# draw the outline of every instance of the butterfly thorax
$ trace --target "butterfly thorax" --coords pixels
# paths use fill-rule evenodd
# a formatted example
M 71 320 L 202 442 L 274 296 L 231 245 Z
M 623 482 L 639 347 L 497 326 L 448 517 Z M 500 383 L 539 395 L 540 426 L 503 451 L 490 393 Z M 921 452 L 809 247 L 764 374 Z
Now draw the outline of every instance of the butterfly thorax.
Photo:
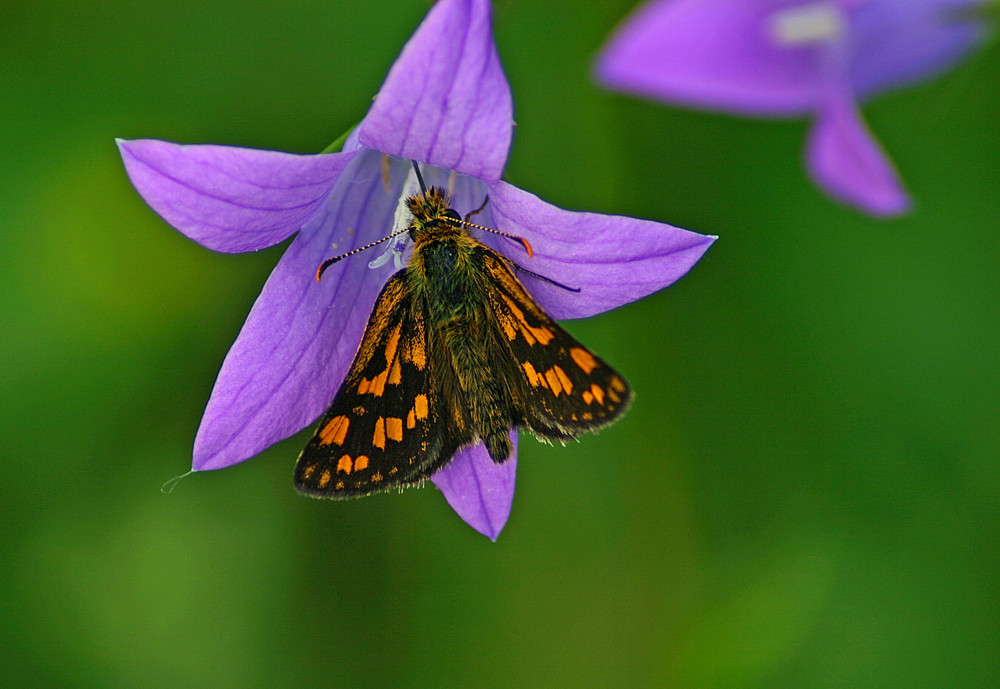
M 437 373 L 441 399 L 451 400 L 450 422 L 460 427 L 468 426 L 484 443 L 495 461 L 505 461 L 512 449 L 508 432 L 517 420 L 511 417 L 515 392 L 502 382 L 510 377 L 496 370 L 500 343 L 490 302 L 491 288 L 483 266 L 483 252 L 490 250 L 468 234 L 458 215 L 448 207 L 448 200 L 443 190 L 432 188 L 427 193 L 412 197 L 406 202 L 415 216 L 409 232 L 414 241 L 413 253 L 407 267 L 407 281 L 417 297 L 416 303 L 426 310 L 428 346 Z

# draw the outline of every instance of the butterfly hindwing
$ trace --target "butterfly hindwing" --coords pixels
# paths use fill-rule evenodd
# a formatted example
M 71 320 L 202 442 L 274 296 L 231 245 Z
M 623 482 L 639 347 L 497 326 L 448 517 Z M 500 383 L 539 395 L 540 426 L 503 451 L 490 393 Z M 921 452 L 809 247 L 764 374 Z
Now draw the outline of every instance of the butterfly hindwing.
M 563 441 L 574 438 L 582 433 L 596 431 L 615 420 L 625 412 L 631 401 L 631 391 L 624 379 L 601 359 L 581 344 L 545 313 L 535 302 L 512 272 L 508 261 L 484 246 L 484 264 L 494 288 L 490 296 L 491 305 L 504 340 L 508 343 L 524 390 L 524 424 L 542 439 Z
M 427 350 L 426 321 L 423 309 L 406 288 L 403 273 L 397 273 L 384 287 L 377 300 L 351 368 L 335 399 L 320 421 L 316 432 L 300 455 L 295 468 L 295 485 L 299 491 L 316 497 L 333 498 L 355 497 L 420 482 L 451 456 L 441 456 L 446 444 L 439 419 L 441 404 L 433 384 L 432 359 Z

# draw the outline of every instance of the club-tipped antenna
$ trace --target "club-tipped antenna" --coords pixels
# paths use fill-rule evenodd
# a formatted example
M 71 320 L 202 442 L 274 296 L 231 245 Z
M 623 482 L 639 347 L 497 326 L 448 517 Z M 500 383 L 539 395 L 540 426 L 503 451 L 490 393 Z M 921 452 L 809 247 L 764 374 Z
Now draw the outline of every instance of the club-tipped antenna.
M 485 209 L 489 201 L 489 196 L 487 195 L 480 207 L 468 213 L 460 222 L 464 225 L 487 231 L 513 240 L 518 242 L 522 245 L 529 257 L 533 257 L 533 249 L 530 244 L 525 238 L 500 231 L 470 222 L 469 219 Z M 514 268 L 519 271 L 548 282 L 553 285 L 568 291 L 579 293 L 581 289 L 568 286 L 552 279 L 544 275 L 526 269 L 511 260 L 511 263 Z
M 533 257 L 533 249 L 529 241 L 525 238 L 471 222 L 467 220 L 457 218 L 453 221 L 466 226 L 495 234 L 520 243 L 526 252 L 529 258 Z
M 368 244 L 345 253 L 325 260 L 318 268 L 316 274 L 316 280 L 320 281 L 324 272 L 332 265 L 346 258 L 384 242 L 408 231 L 410 228 L 407 226 L 399 230 Z M 411 159 L 411 163 L 422 194 L 426 194 L 427 191 L 425 183 L 416 161 Z
M 408 226 L 402 229 L 361 247 L 359 247 L 343 254 L 327 259 L 318 267 L 316 274 L 316 279 L 319 283 L 324 272 L 333 264 L 343 259 L 368 249 L 408 231 Z

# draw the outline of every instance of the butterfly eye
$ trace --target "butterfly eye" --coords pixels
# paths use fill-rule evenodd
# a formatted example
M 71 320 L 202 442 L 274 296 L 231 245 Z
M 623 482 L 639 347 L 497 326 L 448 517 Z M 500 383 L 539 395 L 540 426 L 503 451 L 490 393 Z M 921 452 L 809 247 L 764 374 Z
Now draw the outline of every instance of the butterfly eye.
M 461 217 L 454 209 L 448 208 L 442 215 L 446 218 L 450 220 L 457 221 L 461 222 Z

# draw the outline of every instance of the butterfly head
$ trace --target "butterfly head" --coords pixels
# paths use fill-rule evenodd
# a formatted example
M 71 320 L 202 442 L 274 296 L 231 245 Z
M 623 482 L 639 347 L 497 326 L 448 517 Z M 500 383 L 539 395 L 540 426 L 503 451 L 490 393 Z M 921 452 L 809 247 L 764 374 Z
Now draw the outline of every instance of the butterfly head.
M 467 234 L 460 215 L 450 207 L 451 199 L 443 188 L 431 187 L 427 191 L 416 194 L 407 198 L 405 203 L 411 214 L 412 218 L 409 228 L 410 237 L 415 241 L 443 238 L 447 236 Z

